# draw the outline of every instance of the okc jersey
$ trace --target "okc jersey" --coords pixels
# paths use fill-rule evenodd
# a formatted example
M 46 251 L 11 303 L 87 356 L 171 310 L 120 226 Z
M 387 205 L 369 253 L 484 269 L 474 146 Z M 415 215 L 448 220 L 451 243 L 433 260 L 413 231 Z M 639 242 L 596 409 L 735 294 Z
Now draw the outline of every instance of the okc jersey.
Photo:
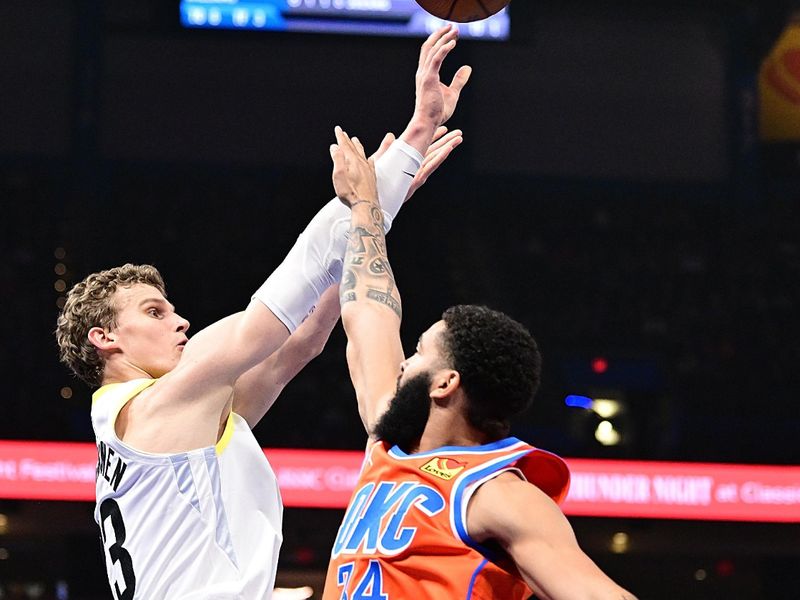
M 369 444 L 359 480 L 334 544 L 322 600 L 408 600 L 412 599 L 525 600 L 532 593 L 510 561 L 491 548 L 480 544 L 471 538 L 467 529 L 467 506 L 472 495 L 480 485 L 506 471 L 516 472 L 541 489 L 558 503 L 565 497 L 569 484 L 569 472 L 564 462 L 555 455 L 539 450 L 515 438 L 507 438 L 494 443 L 473 447 L 443 447 L 432 451 L 410 455 L 381 441 Z
M 104 386 L 93 395 L 92 418 L 98 449 L 95 520 L 99 524 L 104 547 L 109 584 L 116 600 L 259 600 L 271 598 L 281 541 L 282 505 L 275 476 L 247 423 L 238 415 L 231 413 L 220 441 L 214 446 L 173 454 L 151 454 L 136 450 L 117 439 L 114 424 L 118 413 L 127 402 L 156 381 L 151 378 Z

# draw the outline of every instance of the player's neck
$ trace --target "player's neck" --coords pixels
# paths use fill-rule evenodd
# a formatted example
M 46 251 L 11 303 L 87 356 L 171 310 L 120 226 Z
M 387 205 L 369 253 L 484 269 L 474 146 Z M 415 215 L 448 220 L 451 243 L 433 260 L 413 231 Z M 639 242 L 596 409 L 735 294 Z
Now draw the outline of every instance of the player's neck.
M 110 359 L 106 362 L 103 375 L 102 386 L 117 383 L 122 383 L 136 379 L 149 378 L 153 378 L 150 374 L 133 364 L 119 357 Z
M 485 434 L 476 429 L 468 422 L 463 414 L 448 412 L 438 414 L 433 411 L 417 447 L 412 453 L 431 451 L 441 447 L 450 446 L 477 446 L 487 443 Z

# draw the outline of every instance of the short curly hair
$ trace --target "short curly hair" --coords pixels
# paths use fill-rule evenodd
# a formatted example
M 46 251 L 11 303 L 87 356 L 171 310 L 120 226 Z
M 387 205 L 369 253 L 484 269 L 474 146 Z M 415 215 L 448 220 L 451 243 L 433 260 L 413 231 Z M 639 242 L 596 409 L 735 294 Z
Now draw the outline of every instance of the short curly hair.
M 442 316 L 446 326 L 441 338 L 443 351 L 447 360 L 460 375 L 462 387 L 469 401 L 468 418 L 471 424 L 493 440 L 501 439 L 509 434 L 510 418 L 520 413 L 530 405 L 540 383 L 541 357 L 536 341 L 525 327 L 505 314 L 483 306 L 469 305 L 458 305 L 447 309 Z
M 91 328 L 96 327 L 108 328 L 116 323 L 116 308 L 112 298 L 118 288 L 127 288 L 137 284 L 145 284 L 153 286 L 166 296 L 165 286 L 162 276 L 156 268 L 150 265 L 134 265 L 129 263 L 124 265 L 92 274 L 74 286 L 67 295 L 65 304 L 58 318 L 55 333 L 61 362 L 70 368 L 75 375 L 92 387 L 99 387 L 102 382 L 105 362 L 88 338 L 88 334 Z

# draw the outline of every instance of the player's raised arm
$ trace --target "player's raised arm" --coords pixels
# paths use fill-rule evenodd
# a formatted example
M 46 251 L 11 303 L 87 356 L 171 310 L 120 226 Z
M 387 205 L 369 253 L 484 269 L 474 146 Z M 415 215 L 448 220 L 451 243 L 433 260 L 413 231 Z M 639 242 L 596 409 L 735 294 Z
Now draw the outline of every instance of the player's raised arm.
M 458 69 L 449 86 L 441 82 L 440 73 L 443 62 L 457 44 L 458 29 L 451 25 L 446 25 L 430 35 L 421 48 L 417 72 L 415 78 L 416 90 L 414 114 L 405 131 L 401 134 L 400 139 L 424 154 L 429 146 L 438 126 L 443 125 L 452 117 L 463 89 L 470 77 L 472 70 L 470 66 L 463 66 Z
M 447 154 L 460 142 L 460 132 L 445 133 L 441 126 L 452 117 L 459 101 L 461 92 L 468 82 L 472 71 L 470 66 L 459 67 L 449 86 L 442 83 L 440 73 L 443 62 L 457 43 L 457 29 L 448 25 L 431 34 L 421 47 L 418 65 L 415 77 L 415 104 L 412 116 L 398 140 L 391 134 L 385 138 L 386 148 L 375 157 L 375 169 L 377 177 L 379 198 L 384 214 L 384 229 L 388 232 L 394 218 L 402 205 L 427 178 L 414 176 L 425 172 L 426 163 L 439 153 L 430 153 L 435 146 L 440 151 L 445 150 Z M 428 175 L 436 168 L 427 170 Z
M 337 195 L 351 210 L 351 220 L 340 291 L 343 324 L 348 338 L 347 358 L 351 376 L 358 399 L 359 411 L 367 431 L 371 434 L 374 424 L 393 395 L 403 356 L 399 333 L 402 311 L 401 302 L 386 251 L 382 212 L 378 204 L 373 163 L 365 158 L 363 149 L 357 139 L 352 140 L 338 127 L 336 131 L 338 145 L 331 149 L 334 162 L 333 179 Z
M 338 284 L 323 294 L 315 310 L 298 328 L 280 348 L 268 358 L 242 375 L 236 382 L 234 389 L 233 410 L 254 427 L 272 406 L 284 388 L 307 364 L 321 353 L 340 316 Z M 412 181 L 404 200 L 409 199 L 443 163 L 454 149 L 463 141 L 462 132 L 458 130 L 448 132 L 446 127 L 439 127 L 419 169 Z M 214 329 L 232 326 L 235 320 L 241 318 L 242 312 L 222 320 L 201 333 L 213 339 L 216 335 Z M 378 161 L 395 141 L 394 135 L 388 134 L 372 158 Z
M 254 303 L 242 314 L 213 326 L 213 331 L 196 336 L 187 347 L 186 357 L 205 365 L 191 370 L 202 375 L 201 385 L 205 392 L 212 372 L 218 379 L 226 369 L 247 366 L 246 373 L 239 373 L 233 397 L 233 408 L 253 426 L 264 415 L 287 382 L 320 351 L 336 321 L 325 311 L 280 351 L 282 355 L 267 358 L 287 337 L 272 330 L 267 336 L 275 345 L 259 347 L 251 333 L 259 330 L 261 318 L 272 322 L 272 312 L 291 333 L 299 327 L 323 292 L 338 279 L 345 249 L 344 234 L 349 224 L 350 214 L 338 200 L 331 200 L 312 220 L 286 258 L 254 296 L 270 311 Z M 381 226 L 387 231 L 402 205 L 462 141 L 460 130 L 448 133 L 440 126 L 451 117 L 471 73 L 470 67 L 459 68 L 450 86 L 441 83 L 439 74 L 443 61 L 456 44 L 457 29 L 447 26 L 432 34 L 422 46 L 416 78 L 415 110 L 407 128 L 400 137 L 382 148 L 375 160 L 377 207 L 382 213 Z M 236 348 L 218 363 L 215 357 L 221 348 Z M 186 361 L 182 361 L 180 375 L 186 374 Z M 308 285 L 298 286 L 300 273 Z M 187 377 L 171 377 L 179 381 Z

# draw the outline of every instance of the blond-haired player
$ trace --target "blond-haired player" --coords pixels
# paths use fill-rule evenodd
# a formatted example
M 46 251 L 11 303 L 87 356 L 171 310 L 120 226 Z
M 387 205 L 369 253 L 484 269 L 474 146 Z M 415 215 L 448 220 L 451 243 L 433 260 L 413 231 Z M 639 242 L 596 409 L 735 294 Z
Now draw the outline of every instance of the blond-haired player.
M 91 275 L 71 289 L 55 330 L 63 362 L 91 386 L 102 386 L 93 396 L 92 419 L 98 446 L 96 517 L 104 544 L 108 577 L 115 598 L 119 600 L 259 599 L 271 597 L 281 537 L 282 506 L 275 476 L 251 432 L 285 385 L 323 346 L 340 313 L 334 284 L 340 276 L 350 211 L 335 199 L 316 214 L 285 259 L 254 296 L 245 311 L 221 320 L 188 339 L 189 324 L 167 299 L 162 278 L 154 267 L 126 265 Z M 456 31 L 445 27 L 430 36 L 422 48 L 416 79 L 416 107 L 409 125 L 398 141 L 387 136 L 378 159 L 383 210 L 391 221 L 406 198 L 434 171 L 461 140 L 459 131 L 446 134 L 439 127 L 453 114 L 460 92 L 469 77 L 469 68 L 460 69 L 449 87 L 438 79 L 441 63 L 456 43 Z

